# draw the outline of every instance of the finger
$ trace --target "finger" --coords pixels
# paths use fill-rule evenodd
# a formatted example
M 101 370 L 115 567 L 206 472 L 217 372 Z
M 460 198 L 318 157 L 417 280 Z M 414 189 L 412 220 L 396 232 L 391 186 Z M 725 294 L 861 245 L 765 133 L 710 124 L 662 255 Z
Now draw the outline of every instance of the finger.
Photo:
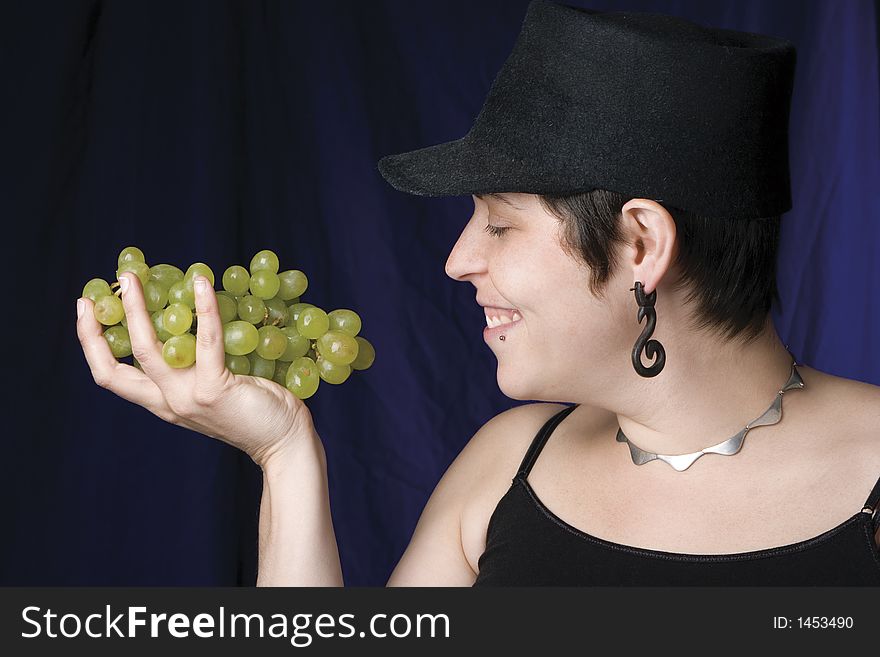
M 196 311 L 198 319 L 196 353 L 196 385 L 204 390 L 209 390 L 221 383 L 226 372 L 222 322 L 220 316 L 216 295 L 209 282 L 205 277 L 196 276 L 194 280 L 194 287 Z
M 98 385 L 111 391 L 124 399 L 145 407 L 161 416 L 166 406 L 161 392 L 154 382 L 141 371 L 131 366 L 118 362 L 112 354 L 109 345 L 103 335 L 104 327 L 95 319 L 93 311 L 93 302 L 88 298 L 78 300 L 82 310 L 77 321 L 77 334 L 86 359 L 95 381 Z
M 171 373 L 171 369 L 162 357 L 162 344 L 156 336 L 150 315 L 146 309 L 141 283 L 135 274 L 127 272 L 120 276 L 123 304 L 126 316 L 133 355 L 141 365 L 145 374 L 154 381 L 161 389 Z

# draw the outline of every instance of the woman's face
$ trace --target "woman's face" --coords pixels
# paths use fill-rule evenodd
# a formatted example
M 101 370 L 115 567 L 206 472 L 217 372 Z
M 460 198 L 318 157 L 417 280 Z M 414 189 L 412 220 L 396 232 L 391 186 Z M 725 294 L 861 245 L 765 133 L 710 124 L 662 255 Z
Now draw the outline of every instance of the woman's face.
M 569 255 L 562 249 L 560 221 L 544 209 L 536 195 L 517 193 L 474 197 L 474 212 L 448 257 L 445 273 L 455 280 L 472 282 L 476 289 L 476 302 L 484 306 L 487 322 L 484 338 L 498 359 L 498 384 L 504 394 L 514 399 L 567 401 L 589 395 L 588 388 L 601 384 L 603 367 L 590 368 L 611 354 L 619 353 L 626 340 L 611 328 L 622 325 L 615 317 L 622 311 L 629 294 L 613 295 L 615 279 L 610 280 L 608 301 L 592 296 L 589 287 L 589 272 L 585 264 Z M 627 362 L 630 343 L 622 352 L 623 363 Z M 623 297 L 615 310 L 613 296 Z

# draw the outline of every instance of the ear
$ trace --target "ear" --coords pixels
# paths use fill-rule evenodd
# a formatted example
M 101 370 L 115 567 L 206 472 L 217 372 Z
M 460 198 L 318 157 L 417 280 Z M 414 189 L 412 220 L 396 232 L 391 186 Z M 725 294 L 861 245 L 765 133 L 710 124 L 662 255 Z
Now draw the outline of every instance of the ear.
M 645 293 L 649 294 L 655 289 L 674 261 L 677 247 L 675 222 L 667 210 L 657 202 L 649 199 L 637 198 L 628 201 L 621 209 L 621 230 L 630 248 L 623 251 L 625 262 L 621 263 L 633 269 L 633 283 L 638 280 L 643 283 Z

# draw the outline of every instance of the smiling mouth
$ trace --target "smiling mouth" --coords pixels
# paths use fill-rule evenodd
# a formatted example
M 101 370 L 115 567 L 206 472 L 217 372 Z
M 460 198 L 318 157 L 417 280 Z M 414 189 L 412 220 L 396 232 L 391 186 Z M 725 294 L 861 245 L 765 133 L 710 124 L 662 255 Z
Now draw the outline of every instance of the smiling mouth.
M 513 323 L 522 319 L 520 313 L 513 309 L 509 309 L 486 307 L 484 309 L 486 318 L 487 326 L 493 328 Z

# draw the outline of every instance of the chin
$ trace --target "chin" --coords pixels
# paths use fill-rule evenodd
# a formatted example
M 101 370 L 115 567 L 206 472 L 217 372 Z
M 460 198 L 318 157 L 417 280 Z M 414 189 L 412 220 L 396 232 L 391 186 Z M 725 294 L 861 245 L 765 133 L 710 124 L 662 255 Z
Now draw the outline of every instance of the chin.
M 497 372 L 497 381 L 499 388 L 503 394 L 509 398 L 516 400 L 528 400 L 537 399 L 536 394 L 539 394 L 534 385 L 534 381 L 529 381 L 527 376 L 522 373 L 503 372 L 500 365 Z

